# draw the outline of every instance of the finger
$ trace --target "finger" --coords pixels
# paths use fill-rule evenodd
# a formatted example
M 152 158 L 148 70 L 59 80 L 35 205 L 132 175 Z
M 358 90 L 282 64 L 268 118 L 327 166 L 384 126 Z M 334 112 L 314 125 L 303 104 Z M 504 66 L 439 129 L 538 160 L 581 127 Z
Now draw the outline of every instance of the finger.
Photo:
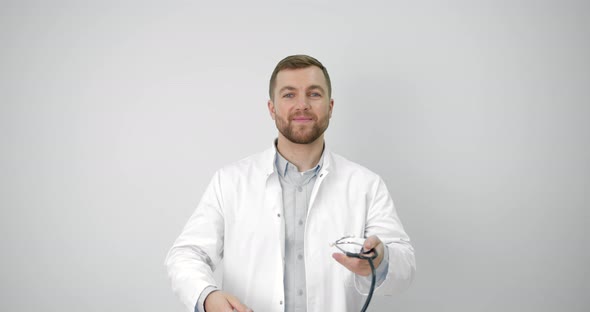
M 346 268 L 350 271 L 356 274 L 364 276 L 368 276 L 371 271 L 367 261 L 361 260 L 356 258 L 352 258 L 340 253 L 333 253 L 332 256 L 335 260 Z
M 382 243 L 380 239 L 377 236 L 373 235 L 366 239 L 363 245 L 363 249 L 366 251 L 376 248 L 378 245 Z
M 245 305 L 240 302 L 236 297 L 232 296 L 228 296 L 227 299 L 233 308 L 239 312 L 252 312 L 252 310 Z
M 332 255 L 335 260 L 346 267 L 356 269 L 361 268 L 368 267 L 367 261 L 358 258 L 352 257 L 350 257 L 344 254 L 340 253 L 333 253 Z
M 348 258 L 345 254 L 339 253 L 333 253 L 332 256 L 336 261 L 345 266 L 347 266 L 349 262 L 348 263 Z
M 385 247 L 383 243 L 377 236 L 373 235 L 366 239 L 363 245 L 363 249 L 366 251 L 373 249 L 377 252 L 377 257 L 374 261 L 374 264 L 376 268 L 380 265 L 383 258 L 384 249 Z

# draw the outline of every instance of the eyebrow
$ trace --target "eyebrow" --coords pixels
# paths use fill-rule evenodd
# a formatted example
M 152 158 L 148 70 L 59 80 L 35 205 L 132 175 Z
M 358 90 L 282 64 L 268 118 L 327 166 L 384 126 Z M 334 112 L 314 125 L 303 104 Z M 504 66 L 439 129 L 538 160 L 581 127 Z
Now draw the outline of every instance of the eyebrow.
M 325 90 L 319 85 L 311 85 L 306 89 L 307 91 L 315 89 L 319 89 L 322 93 L 325 93 Z M 279 94 L 286 90 L 291 90 L 289 91 L 296 90 L 297 90 L 297 88 L 290 86 L 284 86 L 286 87 L 282 87 L 279 91 Z
M 325 90 L 319 85 L 312 85 L 308 87 L 307 90 L 318 89 L 323 93 L 325 93 Z
M 286 90 L 296 90 L 296 88 L 291 86 L 284 86 L 286 87 L 282 87 L 279 91 L 279 94 Z

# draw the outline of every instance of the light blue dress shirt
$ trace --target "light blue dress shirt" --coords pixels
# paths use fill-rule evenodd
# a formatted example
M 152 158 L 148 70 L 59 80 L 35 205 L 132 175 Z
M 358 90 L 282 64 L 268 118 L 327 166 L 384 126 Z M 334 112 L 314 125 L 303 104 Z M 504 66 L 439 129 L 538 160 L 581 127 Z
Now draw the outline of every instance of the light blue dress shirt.
M 285 312 L 302 312 L 306 311 L 306 290 L 304 252 L 304 233 L 307 213 L 312 191 L 319 171 L 323 163 L 323 154 L 316 166 L 304 172 L 299 172 L 296 166 L 290 163 L 277 151 L 275 164 L 282 189 L 283 204 L 283 208 L 285 219 L 285 259 L 284 278 Z

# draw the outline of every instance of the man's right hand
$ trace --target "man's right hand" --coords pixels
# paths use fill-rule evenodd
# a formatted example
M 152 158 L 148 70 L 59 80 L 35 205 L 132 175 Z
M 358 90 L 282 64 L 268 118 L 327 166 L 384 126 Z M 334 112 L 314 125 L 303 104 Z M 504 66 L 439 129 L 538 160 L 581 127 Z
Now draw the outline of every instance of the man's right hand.
M 204 308 L 206 312 L 232 312 L 235 310 L 239 312 L 254 312 L 249 308 L 243 304 L 235 297 L 229 294 L 222 291 L 217 290 L 210 293 L 206 298 L 204 302 Z

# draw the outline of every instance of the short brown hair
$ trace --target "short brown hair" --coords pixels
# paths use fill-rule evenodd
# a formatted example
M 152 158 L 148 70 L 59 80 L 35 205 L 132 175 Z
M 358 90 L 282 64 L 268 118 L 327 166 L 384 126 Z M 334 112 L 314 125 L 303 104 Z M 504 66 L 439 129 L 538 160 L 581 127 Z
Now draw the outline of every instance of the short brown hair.
M 322 71 L 326 80 L 328 91 L 328 96 L 331 96 L 331 81 L 328 73 L 326 68 L 316 59 L 310 56 L 306 55 L 291 55 L 281 60 L 276 66 L 271 76 L 269 86 L 269 95 L 272 100 L 273 98 L 273 91 L 275 87 L 276 83 L 276 78 L 278 74 L 281 70 L 288 69 L 295 69 L 306 68 L 311 66 L 315 66 L 319 67 Z

